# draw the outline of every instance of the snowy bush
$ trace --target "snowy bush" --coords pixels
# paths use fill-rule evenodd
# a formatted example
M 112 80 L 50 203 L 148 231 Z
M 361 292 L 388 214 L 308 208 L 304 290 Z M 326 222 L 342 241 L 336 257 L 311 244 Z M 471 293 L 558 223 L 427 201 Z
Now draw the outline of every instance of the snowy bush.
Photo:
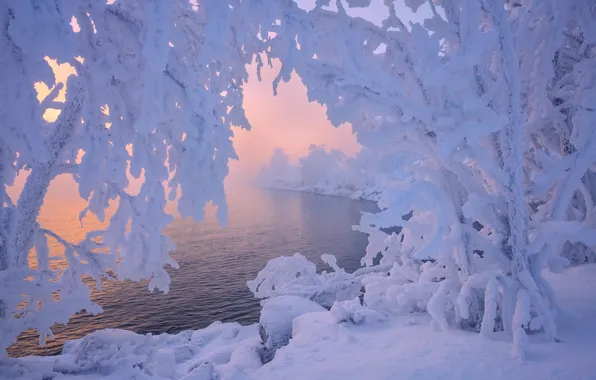
M 356 199 L 377 200 L 383 188 L 382 181 L 382 174 L 376 172 L 375 166 L 363 159 L 359 153 L 356 157 L 346 157 L 341 151 L 332 149 L 328 152 L 324 146 L 311 145 L 307 156 L 300 158 L 298 165 L 291 164 L 282 149 L 275 150 L 268 165 L 264 166 L 255 179 L 256 185 L 267 188 L 304 191 L 327 195 L 344 196 Z
M 333 149 L 327 152 L 324 146 L 311 145 L 309 148 L 309 154 L 300 159 L 301 175 L 303 186 L 310 188 L 318 188 L 325 189 L 337 180 L 334 178 L 341 178 L 342 165 L 345 158 L 342 152 Z
M 323 261 L 333 268 L 334 272 L 329 273 L 325 271 L 317 273 L 315 264 L 307 260 L 303 255 L 297 253 L 289 257 L 283 256 L 270 260 L 265 267 L 260 271 L 255 279 L 247 282 L 250 291 L 258 298 L 271 298 L 288 295 L 301 297 L 317 303 L 327 308 L 331 307 L 335 301 L 347 300 L 358 296 L 361 291 L 361 284 L 358 278 L 337 266 L 335 256 L 326 254 L 322 256 Z

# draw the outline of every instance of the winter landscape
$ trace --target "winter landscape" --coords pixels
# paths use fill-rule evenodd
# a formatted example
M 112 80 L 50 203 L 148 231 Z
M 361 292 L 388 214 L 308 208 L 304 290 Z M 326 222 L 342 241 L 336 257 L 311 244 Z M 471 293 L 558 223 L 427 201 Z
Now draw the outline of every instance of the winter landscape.
M 187 380 L 348 379 L 577 379 L 596 380 L 596 63 L 596 3 L 592 0 L 46 0 L 0 0 L 0 351 L 0 379 L 183 379 Z

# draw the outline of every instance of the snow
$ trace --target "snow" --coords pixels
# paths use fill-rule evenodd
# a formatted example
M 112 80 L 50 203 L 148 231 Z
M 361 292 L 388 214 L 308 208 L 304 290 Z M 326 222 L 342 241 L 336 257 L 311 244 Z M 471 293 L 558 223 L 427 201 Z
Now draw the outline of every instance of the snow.
M 328 254 L 322 255 L 322 260 L 330 265 L 334 271 L 329 273 L 325 271 L 319 274 L 315 264 L 307 260 L 303 255 L 297 253 L 289 257 L 283 256 L 270 260 L 265 267 L 257 275 L 256 279 L 246 282 L 249 288 L 256 298 L 270 298 L 288 295 L 301 297 L 315 302 L 329 309 L 337 301 L 343 301 L 359 296 L 362 287 L 358 273 L 348 273 L 337 265 L 335 257 Z
M 325 106 L 329 121 L 336 126 L 349 123 L 364 151 L 373 152 L 373 165 L 363 167 L 384 179 L 378 214 L 365 214 L 358 229 L 370 235 L 364 263 L 369 266 L 380 253 L 384 264 L 398 263 L 402 271 L 421 274 L 406 287 L 401 276 L 392 277 L 391 292 L 402 290 L 401 305 L 430 312 L 439 327 L 460 322 L 452 301 L 469 277 L 478 274 L 491 274 L 499 283 L 496 289 L 475 288 L 462 300 L 469 311 L 466 325 L 479 331 L 483 318 L 484 294 L 492 295 L 499 324 L 494 327 L 510 329 L 522 345 L 524 330 L 544 329 L 552 340 L 559 338 L 553 316 L 559 307 L 541 273 L 557 256 L 566 255 L 565 243 L 581 247 L 573 251 L 593 252 L 594 174 L 593 111 L 585 102 L 595 93 L 593 47 L 586 43 L 594 29 L 579 21 L 585 18 L 594 23 L 594 9 L 590 2 L 525 2 L 505 7 L 500 0 L 427 2 L 431 12 L 426 20 L 405 26 L 391 0 L 387 2 L 388 14 L 380 29 L 363 19 L 349 18 L 339 2 L 337 13 L 318 7 L 307 13 L 294 8 L 276 30 L 270 55 L 283 61 L 278 79 L 285 79 L 293 70 L 307 87 L 308 98 Z M 350 162 L 316 148 L 299 163 L 303 174 L 293 189 L 342 195 L 351 167 Z M 554 234 L 547 232 L 552 222 L 565 224 Z M 406 4 L 415 11 L 423 2 L 410 0 Z M 319 163 L 312 172 L 308 163 L 314 158 Z M 380 170 L 381 162 L 392 168 L 387 173 Z M 383 286 L 377 286 L 380 301 L 382 296 Z M 373 53 L 383 45 L 383 53 Z M 360 171 L 358 179 L 367 179 Z M 390 234 L 383 230 L 400 230 Z
M 362 153 L 353 158 L 346 157 L 341 151 L 335 150 L 327 151 L 324 146 L 311 145 L 308 156 L 300 158 L 298 165 L 291 163 L 288 157 L 282 149 L 275 149 L 268 164 L 264 166 L 254 180 L 255 185 L 265 188 L 306 192 L 325 195 L 346 197 L 354 199 L 378 201 L 384 188 L 380 174 L 373 174 L 377 171 L 371 171 Z
M 276 190 L 291 191 L 319 194 L 322 195 L 344 197 L 356 200 L 373 201 L 377 201 L 382 191 L 381 186 L 375 185 L 371 185 L 364 188 L 347 189 L 339 186 L 320 184 L 316 186 L 307 186 L 296 183 L 272 182 L 273 183 L 259 184 L 260 187 L 272 189 Z
M 413 315 L 384 324 L 357 326 L 350 324 L 335 324 L 331 318 L 321 314 L 306 314 L 294 323 L 300 327 L 289 345 L 279 350 L 272 362 L 258 370 L 252 377 L 259 380 L 288 379 L 414 379 L 418 380 L 459 379 L 506 379 L 510 380 L 545 379 L 571 379 L 582 380 L 595 379 L 596 365 L 592 356 L 596 349 L 596 327 L 593 322 L 596 317 L 596 265 L 592 264 L 569 269 L 566 273 L 547 276 L 559 294 L 562 306 L 572 315 L 561 315 L 559 320 L 561 343 L 540 342 L 542 336 L 529 336 L 531 343 L 525 361 L 512 360 L 511 355 L 511 341 L 497 334 L 490 341 L 481 335 L 453 329 L 438 333 L 429 328 L 429 317 Z M 308 324 L 301 319 L 309 317 Z
M 204 329 L 195 331 L 184 331 L 175 335 L 165 334 L 155 335 L 140 335 L 129 331 L 112 329 L 100 330 L 81 339 L 65 343 L 62 355 L 54 357 L 27 357 L 10 361 L 0 366 L 0 372 L 8 379 L 25 379 L 30 380 L 47 378 L 60 379 L 126 379 L 134 377 L 152 379 L 212 379 L 205 374 L 219 373 L 225 379 L 242 379 L 262 365 L 258 352 L 259 338 L 257 325 L 241 326 L 236 323 L 226 323 L 216 322 Z
M 260 334 L 264 344 L 265 351 L 262 356 L 264 362 L 270 361 L 277 350 L 281 347 L 287 345 L 292 335 L 292 326 L 294 319 L 303 314 L 325 310 L 322 306 L 312 301 L 301 297 L 289 295 L 285 295 L 262 301 L 263 307 L 261 312 L 259 321 L 260 329 Z
M 302 307 L 306 300 L 291 299 L 286 296 L 268 301 L 270 305 L 281 305 L 297 312 L 282 321 L 285 325 L 293 316 L 292 337 L 287 345 L 279 349 L 270 363 L 262 365 L 258 350 L 261 343 L 257 325 L 241 326 L 235 323 L 215 323 L 202 330 L 181 332 L 175 335 L 139 335 L 125 330 L 100 330 L 82 339 L 67 342 L 62 355 L 54 357 L 27 357 L 0 362 L 0 373 L 7 379 L 31 380 L 49 378 L 56 380 L 137 379 L 275 380 L 282 379 L 336 380 L 359 379 L 410 379 L 414 380 L 495 379 L 521 380 L 538 379 L 593 380 L 596 369 L 593 354 L 596 350 L 596 263 L 569 268 L 564 273 L 545 275 L 557 292 L 563 311 L 558 317 L 560 343 L 545 341 L 543 334 L 529 335 L 524 359 L 516 360 L 511 357 L 511 337 L 502 332 L 478 334 L 451 328 L 440 332 L 434 331 L 428 315 L 412 314 L 389 320 L 368 315 L 363 319 L 346 318 L 350 313 L 356 316 L 354 303 L 346 301 L 334 305 L 335 310 L 327 311 L 319 307 Z M 266 313 L 265 319 L 282 315 Z
M 381 255 L 381 265 L 392 267 L 387 273 L 348 275 L 335 265 L 333 273 L 317 274 L 315 268 L 295 257 L 266 266 L 262 292 L 268 296 L 299 295 L 332 309 L 315 315 L 303 314 L 293 322 L 293 339 L 270 364 L 258 369 L 258 340 L 239 325 L 220 325 L 189 335 L 142 337 L 121 332 L 99 332 L 69 346 L 59 360 L 26 358 L 2 372 L 13 376 L 28 368 L 61 376 L 195 378 L 267 378 L 302 377 L 328 372 L 329 377 L 371 377 L 361 359 L 373 360 L 378 376 L 475 378 L 487 373 L 507 378 L 585 376 L 578 370 L 593 363 L 581 354 L 595 350 L 570 329 L 568 310 L 560 305 L 547 279 L 560 288 L 560 278 L 580 287 L 569 274 L 543 277 L 544 267 L 560 270 L 566 256 L 576 263 L 595 257 L 596 134 L 593 101 L 596 91 L 595 11 L 593 0 L 525 2 L 504 7 L 501 0 L 428 1 L 428 19 L 406 26 L 390 0 L 382 25 L 348 15 L 341 0 L 333 10 L 322 0 L 307 12 L 293 1 L 205 1 L 196 6 L 185 0 L 107 2 L 57 0 L 51 3 L 10 0 L 1 2 L 0 65 L 0 131 L 0 358 L 21 331 L 35 327 L 43 343 L 54 323 L 67 321 L 76 311 L 100 312 L 81 277 L 87 275 L 99 282 L 112 270 L 118 279 L 149 280 L 149 290 L 168 291 L 169 277 L 163 266 L 178 266 L 169 254 L 175 247 L 163 231 L 173 218 L 164 211 L 167 201 L 176 201 L 181 216 L 202 220 L 206 202 L 217 206 L 218 219 L 225 225 L 227 209 L 223 184 L 230 159 L 235 159 L 232 126 L 251 128 L 243 109 L 243 85 L 248 79 L 247 64 L 279 59 L 282 65 L 272 90 L 296 73 L 307 88 L 308 99 L 322 104 L 332 125 L 350 124 L 363 150 L 354 158 L 316 146 L 294 168 L 280 151 L 259 181 L 266 186 L 379 201 L 381 213 L 364 215 L 357 229 L 370 235 L 364 265 Z M 109 225 L 88 234 L 83 241 L 68 241 L 38 224 L 39 211 L 51 181 L 59 175 L 72 176 L 88 212 Z M 6 189 L 24 169 L 30 173 L 17 200 L 10 199 Z M 512 335 L 515 358 L 528 360 L 525 368 L 502 362 Z M 450 330 L 465 317 L 470 328 L 482 330 L 481 338 Z M 56 269 L 59 258 L 49 251 L 48 237 L 64 248 L 64 268 Z M 69 66 L 73 74 L 61 81 L 49 63 Z M 570 271 L 593 285 L 585 273 L 591 266 Z M 580 337 L 594 339 L 592 326 L 584 325 Z M 407 358 L 406 363 L 387 364 L 377 358 Z M 348 6 L 367 7 L 369 0 L 348 0 Z M 53 122 L 42 117 L 48 109 L 60 113 Z M 364 306 L 353 299 L 365 285 Z M 136 193 L 128 189 L 134 177 L 142 183 Z M 405 311 L 429 315 L 388 318 Z M 405 2 L 414 12 L 424 2 L 414 0 Z M 589 297 L 591 289 L 574 288 L 578 296 Z M 296 264 L 303 264 L 304 276 L 296 278 Z M 106 215 L 110 201 L 116 202 L 114 215 Z M 443 332 L 427 336 L 428 325 Z M 577 315 L 594 317 L 592 308 Z M 36 262 L 27 259 L 34 246 Z M 309 365 L 329 359 L 325 366 Z
M 0 2 L 0 17 L 3 27 L 0 36 L 0 198 L 0 357 L 22 331 L 33 328 L 40 332 L 40 341 L 51 335 L 51 325 L 65 322 L 82 309 L 89 313 L 100 313 L 102 308 L 89 300 L 90 289 L 80 278 L 89 275 L 99 284 L 104 277 L 136 280 L 149 279 L 149 290 L 169 291 L 169 276 L 164 266 L 178 267 L 170 255 L 175 245 L 162 231 L 173 219 L 165 210 L 168 201 L 174 201 L 181 216 L 202 220 L 206 203 L 217 205 L 218 219 L 225 225 L 227 207 L 223 184 L 228 172 L 228 160 L 237 158 L 232 142 L 232 127 L 251 128 L 243 109 L 242 85 L 248 78 L 246 67 L 264 47 L 254 31 L 251 15 L 260 14 L 250 2 L 232 7 L 225 1 L 207 2 L 196 9 L 188 0 L 118 1 L 58 0 L 51 3 L 10 0 Z M 70 241 L 48 228 L 39 228 L 39 212 L 50 183 L 61 174 L 74 179 L 79 196 L 87 202 L 80 219 L 88 213 L 107 225 L 88 233 L 84 240 Z M 23 189 L 11 199 L 6 191 L 26 171 Z M 64 249 L 64 256 L 47 248 L 55 239 Z M 52 109 L 57 116 L 53 121 L 43 116 Z M 36 260 L 30 260 L 29 252 L 35 244 Z

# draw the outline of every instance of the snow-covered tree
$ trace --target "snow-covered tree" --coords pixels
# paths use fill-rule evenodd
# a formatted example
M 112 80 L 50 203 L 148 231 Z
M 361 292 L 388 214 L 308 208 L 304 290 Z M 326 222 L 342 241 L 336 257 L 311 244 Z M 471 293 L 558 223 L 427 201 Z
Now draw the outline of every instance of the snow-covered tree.
M 77 311 L 99 312 L 80 276 L 87 275 L 99 282 L 111 268 L 117 278 L 150 279 L 149 287 L 167 291 L 169 279 L 163 265 L 176 265 L 169 255 L 173 244 L 161 231 L 172 219 L 163 211 L 167 201 L 177 201 L 180 214 L 200 219 L 206 202 L 217 204 L 220 219 L 225 222 L 226 207 L 223 186 L 228 160 L 235 157 L 230 126 L 250 127 L 242 109 L 242 86 L 248 76 L 245 66 L 255 59 L 258 67 L 266 60 L 279 59 L 282 67 L 272 87 L 298 73 L 311 100 L 325 104 L 329 120 L 335 125 L 350 123 L 364 148 L 395 163 L 378 215 L 365 215 L 359 228 L 369 234 L 369 244 L 363 263 L 370 266 L 380 252 L 382 264 L 392 267 L 385 275 L 363 277 L 366 304 L 385 310 L 427 310 L 441 328 L 455 322 L 488 334 L 499 328 L 512 334 L 520 349 L 527 331 L 543 330 L 555 340 L 556 299 L 540 274 L 545 265 L 556 271 L 564 262 L 558 254 L 586 259 L 594 253 L 594 165 L 596 5 L 592 1 L 520 0 L 406 0 L 412 11 L 430 15 L 423 23 L 403 23 L 396 11 L 396 1 L 386 0 L 388 14 L 381 26 L 349 15 L 344 6 L 369 6 L 368 0 L 337 0 L 332 10 L 329 0 L 317 0 L 313 10 L 304 10 L 293 0 L 210 0 L 52 1 L 10 0 L 0 3 L 1 30 L 0 35 L 0 206 L 0 352 L 28 327 L 40 330 L 42 342 L 54 322 L 65 322 Z M 104 230 L 90 232 L 82 242 L 70 242 L 38 224 L 37 217 L 50 181 L 60 175 L 71 175 L 88 207 L 82 211 L 110 221 Z M 64 85 L 57 81 L 47 62 L 56 62 L 75 70 Z M 15 203 L 6 190 L 23 171 L 29 176 Z M 49 253 L 48 238 L 65 247 L 59 259 Z M 60 111 L 53 123 L 42 117 L 49 107 Z M 138 192 L 129 189 L 130 176 L 143 182 Z M 106 216 L 109 200 L 116 202 L 115 212 Z
M 282 148 L 276 148 L 267 164 L 262 166 L 254 181 L 256 185 L 269 188 L 290 189 L 298 186 L 301 180 L 300 177 L 300 170 L 298 166 L 290 162 L 290 159 Z
M 328 151 L 325 147 L 312 144 L 309 148 L 309 154 L 300 158 L 298 164 L 292 164 L 282 150 L 275 150 L 268 164 L 263 166 L 255 179 L 255 184 L 260 187 L 311 192 L 321 194 L 339 196 L 346 196 L 355 199 L 377 200 L 383 188 L 383 176 L 379 169 L 384 166 L 381 160 L 388 157 L 384 155 L 380 157 L 369 151 L 360 152 L 355 157 L 349 157 L 339 150 L 333 149 Z
M 303 185 L 309 187 L 324 187 L 334 182 L 333 177 L 341 177 L 340 173 L 343 169 L 342 167 L 345 160 L 344 154 L 340 150 L 331 149 L 328 153 L 324 146 L 319 146 L 312 144 L 309 148 L 309 154 L 300 159 L 301 175 Z
M 513 28 L 526 29 L 526 22 L 536 22 L 535 35 L 546 35 L 546 42 L 532 41 L 538 48 L 532 51 L 525 50 L 525 46 L 520 46 L 520 55 L 527 72 L 533 74 L 525 78 L 524 100 L 527 105 L 529 115 L 527 125 L 528 135 L 533 147 L 526 152 L 524 159 L 530 173 L 529 200 L 533 214 L 531 225 L 535 229 L 534 234 L 533 250 L 541 253 L 536 260 L 542 260 L 560 251 L 567 258 L 576 263 L 595 260 L 594 218 L 595 214 L 594 201 L 596 194 L 596 152 L 595 108 L 591 100 L 596 93 L 596 28 L 594 24 L 596 7 L 588 1 L 565 5 L 545 3 L 539 6 L 534 16 L 518 12 Z
M 386 1 L 388 16 L 381 26 L 349 16 L 342 1 L 336 1 L 336 11 L 328 8 L 330 1 L 320 1 L 309 13 L 290 3 L 275 30 L 267 53 L 283 63 L 277 80 L 288 80 L 291 72 L 295 70 L 307 87 L 309 98 L 326 105 L 329 119 L 333 124 L 351 123 L 365 149 L 405 152 L 380 205 L 384 211 L 363 217 L 359 230 L 369 233 L 369 245 L 362 264 L 370 265 L 380 252 L 382 264 L 394 264 L 388 275 L 362 279 L 366 286 L 365 301 L 394 310 L 427 310 L 441 328 L 455 322 L 489 335 L 496 328 L 513 334 L 519 349 L 527 331 L 543 331 L 556 340 L 556 300 L 540 273 L 546 265 L 557 271 L 565 261 L 559 255 L 561 246 L 590 252 L 594 245 L 593 202 L 594 134 L 594 109 L 590 104 L 594 90 L 596 8 L 590 1 L 567 2 L 547 1 L 453 0 L 429 1 L 405 1 L 414 13 L 423 8 L 431 16 L 422 23 L 405 24 L 396 12 L 395 1 Z M 350 5 L 368 6 L 367 2 L 346 2 Z
M 168 290 L 169 278 L 164 265 L 177 266 L 169 254 L 174 244 L 161 232 L 172 218 L 163 211 L 167 201 L 177 200 L 180 214 L 201 220 L 205 203 L 211 201 L 217 206 L 220 220 L 225 223 L 226 208 L 222 182 L 228 171 L 228 160 L 236 157 L 231 141 L 231 126 L 249 127 L 242 106 L 242 84 L 249 77 L 245 68 L 260 47 L 256 31 L 245 15 L 258 14 L 259 8 L 240 1 L 202 1 L 199 7 L 185 0 L 121 1 L 112 2 L 56 0 L 52 1 L 8 0 L 0 3 L 0 17 L 3 25 L 0 37 L 0 240 L 0 352 L 4 352 L 22 331 L 32 327 L 40 331 L 40 341 L 51 335 L 50 328 L 55 322 L 64 323 L 78 311 L 97 313 L 102 309 L 89 300 L 90 291 L 80 276 L 91 276 L 99 289 L 103 277 L 150 279 L 149 289 Z M 89 213 L 109 222 L 105 229 L 89 232 L 83 241 L 68 241 L 49 229 L 40 227 L 37 218 L 50 182 L 59 175 L 69 175 L 76 181 L 80 195 L 88 203 L 80 218 Z M 77 71 L 62 86 L 48 64 L 52 59 Z M 7 189 L 18 175 L 27 175 L 24 187 L 15 202 L 8 196 Z M 49 251 L 48 240 L 54 240 L 65 248 L 62 256 Z M 42 117 L 48 108 L 60 110 L 57 119 L 51 122 Z M 143 184 L 135 191 L 129 188 L 130 178 L 138 178 Z M 116 203 L 114 213 L 106 214 L 109 201 Z M 48 89 L 44 98 L 35 89 Z

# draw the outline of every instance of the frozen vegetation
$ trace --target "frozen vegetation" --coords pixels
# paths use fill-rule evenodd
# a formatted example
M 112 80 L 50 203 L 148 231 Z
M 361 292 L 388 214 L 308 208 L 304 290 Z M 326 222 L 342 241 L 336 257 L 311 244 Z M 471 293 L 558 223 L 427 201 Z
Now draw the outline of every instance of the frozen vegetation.
M 263 166 L 254 181 L 255 186 L 273 189 L 309 192 L 326 195 L 347 197 L 355 199 L 378 201 L 383 189 L 383 183 L 381 174 L 370 170 L 362 158 L 362 153 L 355 158 L 348 158 L 339 150 L 327 151 L 324 146 L 311 145 L 308 155 L 300 159 L 298 164 L 292 164 L 282 149 L 276 149 L 272 155 L 268 164 Z
M 53 1 L 7 0 L 0 2 L 0 242 L 0 374 L 9 378 L 147 378 L 228 379 L 333 378 L 410 379 L 531 378 L 589 379 L 594 377 L 595 328 L 596 164 L 596 6 L 593 0 L 424 0 L 384 1 L 382 23 L 353 16 L 352 7 L 369 7 L 368 0 L 317 0 L 309 10 L 292 0 L 207 0 Z M 369 243 L 358 271 L 347 274 L 330 255 L 322 258 L 332 270 L 320 272 L 300 254 L 271 260 L 248 286 L 264 304 L 261 327 L 216 323 L 206 329 L 172 335 L 142 336 L 122 331 L 100 331 L 67 345 L 61 357 L 9 359 L 5 351 L 25 329 L 37 329 L 42 344 L 55 323 L 66 323 L 75 312 L 100 313 L 82 276 L 96 280 L 149 279 L 149 290 L 169 291 L 166 265 L 178 266 L 169 255 L 175 245 L 162 231 L 173 219 L 165 210 L 167 201 L 175 202 L 181 215 L 201 221 L 206 203 L 217 205 L 220 222 L 225 225 L 227 210 L 223 182 L 234 154 L 232 127 L 251 128 L 244 114 L 242 85 L 248 80 L 247 65 L 261 66 L 276 59 L 281 65 L 272 90 L 295 74 L 304 82 L 309 99 L 324 105 L 332 125 L 350 124 L 363 150 L 353 159 L 315 145 L 299 165 L 291 166 L 282 151 L 277 151 L 259 179 L 272 186 L 378 200 L 381 212 L 363 215 L 357 230 L 367 234 Z M 80 215 L 94 214 L 107 227 L 89 233 L 82 241 L 68 241 L 37 221 L 49 184 L 59 175 L 71 176 L 87 206 Z M 12 199 L 7 192 L 17 178 L 26 178 L 22 191 Z M 72 73 L 65 79 L 58 76 L 58 65 Z M 50 253 L 50 240 L 64 248 Z M 130 186 L 132 179 L 141 185 L 135 192 Z
M 263 350 L 258 325 L 242 326 L 235 323 L 214 323 L 203 330 L 185 331 L 175 335 L 140 335 L 124 330 L 101 330 L 79 340 L 67 342 L 62 355 L 51 357 L 27 357 L 3 363 L 0 367 L 2 375 L 10 379 L 35 380 L 155 379 L 220 380 L 268 380 L 291 379 L 328 380 L 361 379 L 388 380 L 392 379 L 419 380 L 455 379 L 518 380 L 538 379 L 593 380 L 596 366 L 592 358 L 596 348 L 596 307 L 593 292 L 596 287 L 596 264 L 573 267 L 564 274 L 550 274 L 546 276 L 559 296 L 564 313 L 558 316 L 560 343 L 550 344 L 539 335 L 529 337 L 532 344 L 525 361 L 511 360 L 511 343 L 503 332 L 495 332 L 487 339 L 470 332 L 453 329 L 439 333 L 429 326 L 429 317 L 422 314 L 412 314 L 390 319 L 381 319 L 350 301 L 339 302 L 330 312 L 304 301 L 292 303 L 292 298 L 279 297 L 278 308 L 288 307 L 267 317 L 275 319 L 275 327 L 271 331 L 290 338 L 288 344 L 277 350 L 274 359 L 265 365 L 260 363 Z

